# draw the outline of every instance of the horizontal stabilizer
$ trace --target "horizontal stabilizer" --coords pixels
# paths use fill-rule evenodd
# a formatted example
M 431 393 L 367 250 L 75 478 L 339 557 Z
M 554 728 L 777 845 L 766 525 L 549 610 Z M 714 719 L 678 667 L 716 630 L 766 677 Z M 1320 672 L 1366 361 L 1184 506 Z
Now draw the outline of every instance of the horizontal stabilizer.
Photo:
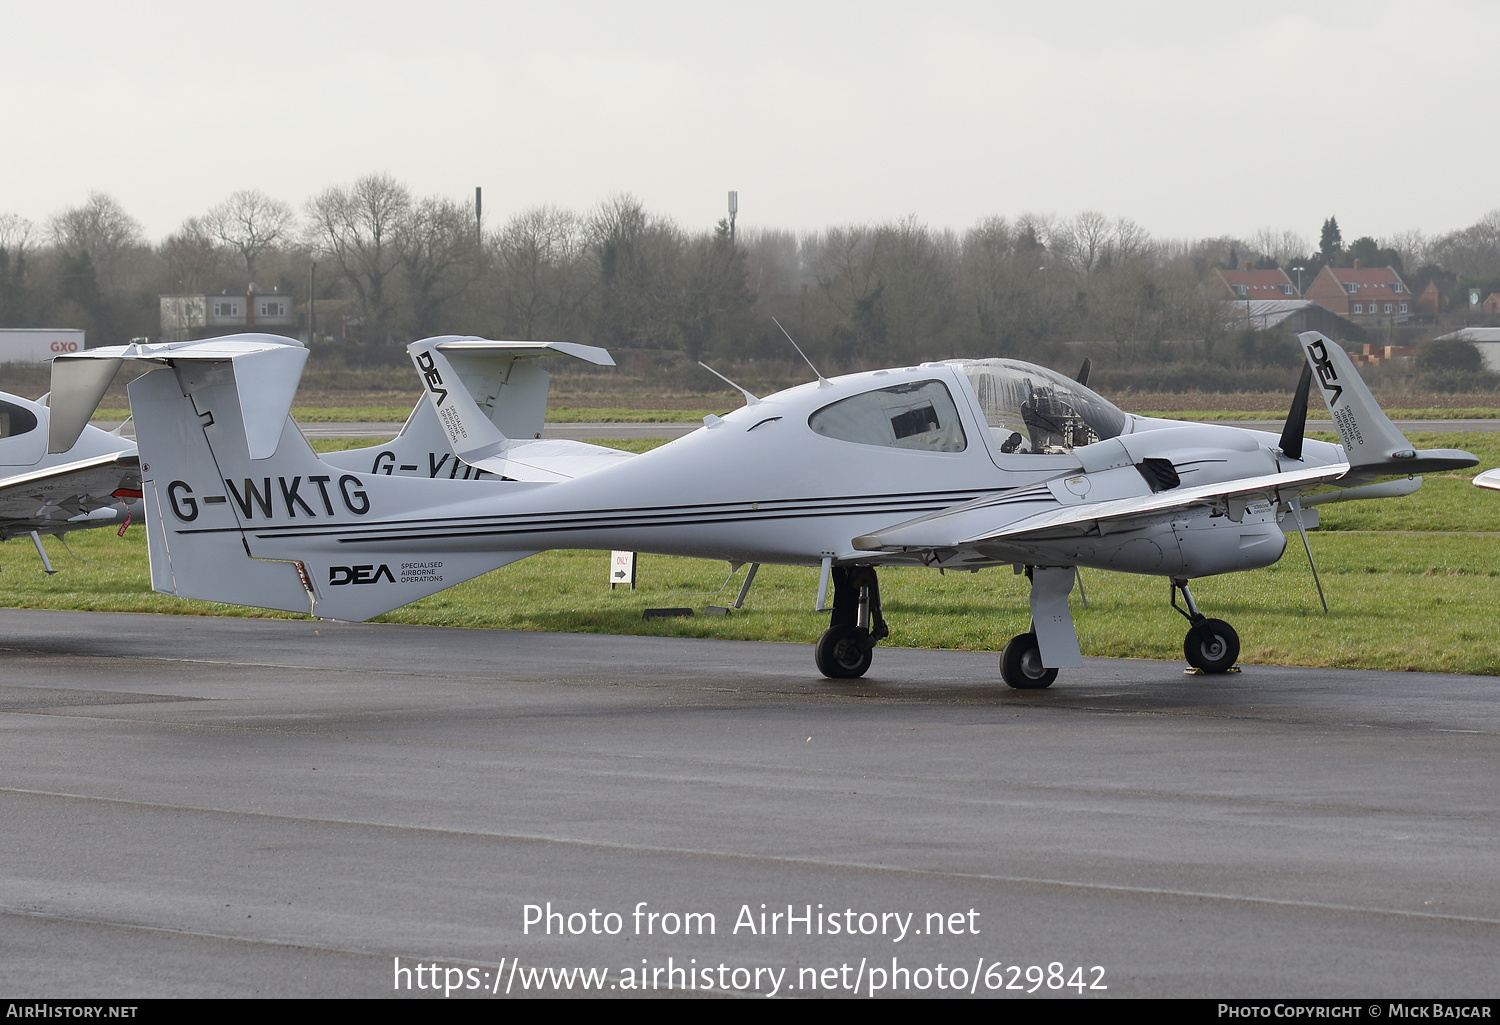
M 567 355 L 599 365 L 614 365 L 606 349 L 574 343 L 497 341 L 457 336 L 441 336 L 412 343 L 407 350 L 423 382 L 425 396 L 453 452 L 464 462 L 486 472 L 514 480 L 544 482 L 567 480 L 617 463 L 630 454 L 579 442 L 541 439 L 550 375 L 535 361 L 535 357 Z
M 54 411 L 49 428 L 49 451 L 62 452 L 71 448 L 121 367 L 128 367 L 142 372 L 176 365 L 180 383 L 184 394 L 219 383 L 213 366 L 226 364 L 235 368 L 230 376 L 239 391 L 239 410 L 252 459 L 262 459 L 274 454 L 309 352 L 298 340 L 274 335 L 244 334 L 191 342 L 154 344 L 142 343 L 105 347 L 57 357 L 53 360 L 51 402 Z

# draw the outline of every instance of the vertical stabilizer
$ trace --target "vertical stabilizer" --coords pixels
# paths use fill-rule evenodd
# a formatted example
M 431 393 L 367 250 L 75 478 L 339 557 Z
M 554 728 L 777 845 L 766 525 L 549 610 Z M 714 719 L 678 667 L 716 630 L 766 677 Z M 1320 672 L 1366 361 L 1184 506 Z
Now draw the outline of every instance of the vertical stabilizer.
M 306 613 L 329 619 L 365 620 L 527 556 L 535 550 L 494 551 L 456 536 L 450 516 L 465 524 L 493 510 L 498 491 L 459 479 L 417 479 L 341 468 L 319 459 L 289 416 L 281 415 L 279 436 L 271 442 L 266 408 L 243 410 L 240 399 L 249 382 L 236 379 L 240 366 L 209 351 L 179 350 L 129 386 L 141 458 L 153 588 L 178 596 Z M 512 491 L 536 485 L 492 482 Z
M 1417 451 L 1380 408 L 1343 348 L 1319 332 L 1304 332 L 1298 336 L 1315 382 L 1321 391 L 1348 458 L 1352 473 L 1413 474 L 1468 467 L 1477 464 L 1477 458 L 1460 450 L 1438 449 Z

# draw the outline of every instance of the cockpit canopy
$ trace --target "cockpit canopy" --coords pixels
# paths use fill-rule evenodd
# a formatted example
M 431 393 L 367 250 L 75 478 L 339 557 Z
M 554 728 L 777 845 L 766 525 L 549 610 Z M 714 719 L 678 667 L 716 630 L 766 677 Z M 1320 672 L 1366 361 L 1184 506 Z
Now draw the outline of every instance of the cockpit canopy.
M 999 450 L 1004 453 L 1068 453 L 1075 448 L 1121 435 L 1129 421 L 1127 414 L 1086 387 L 1053 371 L 1020 361 L 996 358 L 979 360 L 954 359 L 942 362 L 961 369 L 970 381 Z

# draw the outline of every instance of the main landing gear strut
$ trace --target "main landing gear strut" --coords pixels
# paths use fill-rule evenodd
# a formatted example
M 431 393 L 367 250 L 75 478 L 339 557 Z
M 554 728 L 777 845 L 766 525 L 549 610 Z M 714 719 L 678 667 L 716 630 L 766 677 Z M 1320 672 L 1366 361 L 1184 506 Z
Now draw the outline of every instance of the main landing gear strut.
M 1232 668 L 1240 652 L 1240 643 L 1236 631 L 1225 621 L 1205 617 L 1199 610 L 1190 592 L 1186 578 L 1172 578 L 1171 583 L 1171 606 L 1187 619 L 1191 625 L 1184 640 L 1184 655 L 1190 665 L 1206 674 L 1223 673 Z M 1177 604 L 1176 595 L 1181 590 L 1187 609 L 1183 609 Z
M 1075 583 L 1077 572 L 1075 567 L 1025 566 L 1024 571 L 1031 583 L 1030 594 L 1031 623 L 1028 631 L 1011 639 L 1004 648 L 1000 666 L 1002 678 L 1008 686 L 1018 689 L 1042 689 L 1051 685 L 1057 677 L 1059 668 L 1074 668 L 1083 664 L 1068 603 L 1068 597 Z
M 818 669 L 826 678 L 845 679 L 862 677 L 871 665 L 874 645 L 889 634 L 881 614 L 878 581 L 873 566 L 832 567 L 831 574 L 834 596 L 829 628 L 816 643 L 815 660 Z

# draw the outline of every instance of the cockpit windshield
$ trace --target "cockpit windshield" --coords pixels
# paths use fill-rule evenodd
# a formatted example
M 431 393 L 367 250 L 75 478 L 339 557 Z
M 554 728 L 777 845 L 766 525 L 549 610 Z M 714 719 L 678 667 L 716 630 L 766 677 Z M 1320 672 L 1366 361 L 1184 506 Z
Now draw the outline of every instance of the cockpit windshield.
M 1071 452 L 1075 448 L 1120 435 L 1128 423 L 1127 414 L 1086 387 L 1051 370 L 1014 360 L 996 358 L 980 360 L 949 360 L 944 363 L 962 369 L 973 387 L 984 417 L 1001 452 L 1051 454 Z

